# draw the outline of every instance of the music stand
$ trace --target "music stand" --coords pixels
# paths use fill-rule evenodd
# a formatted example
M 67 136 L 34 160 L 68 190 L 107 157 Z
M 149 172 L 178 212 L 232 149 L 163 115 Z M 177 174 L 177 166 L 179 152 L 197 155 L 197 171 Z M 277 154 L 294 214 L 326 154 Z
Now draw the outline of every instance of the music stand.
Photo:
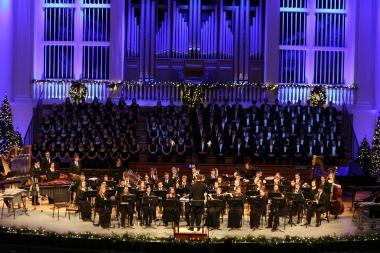
M 286 206 L 286 199 L 282 197 L 274 197 L 271 199 L 272 203 L 273 209 L 276 215 L 279 215 L 279 210 L 284 207 Z M 281 231 L 279 232 L 284 232 L 284 231 L 280 229 L 279 230 L 277 226 L 277 230 Z
M 268 195 L 268 199 L 278 198 L 282 198 L 282 194 L 278 192 L 269 192 Z
M 210 189 L 212 190 L 208 190 L 208 194 L 212 194 L 210 195 L 216 194 L 216 190 Z
M 228 192 L 230 190 L 230 186 L 226 185 L 221 185 L 220 187 L 222 191 L 222 193 Z
M 167 190 L 153 190 L 154 195 L 163 200 L 167 199 L 166 198 Z
M 293 223 L 293 211 L 294 203 L 298 203 L 302 201 L 303 199 L 302 195 L 299 193 L 289 192 L 286 194 L 290 204 L 290 222 L 291 226 L 295 225 L 297 224 Z
M 110 188 L 114 189 L 116 186 L 118 184 L 114 181 L 106 181 L 106 185 L 109 189 Z
M 181 196 L 185 194 L 186 194 L 187 189 L 185 188 L 178 188 L 177 190 L 176 188 L 176 193 Z
M 120 205 L 123 206 L 125 205 L 127 208 L 127 214 L 128 212 L 127 219 L 127 225 L 126 227 L 134 229 L 131 225 L 130 227 L 130 218 L 129 214 L 130 212 L 134 213 L 134 205 L 136 201 L 136 195 L 132 194 L 128 194 L 130 195 L 121 195 L 120 198 Z
M 255 196 L 259 196 L 260 194 L 260 192 L 256 190 L 249 190 L 246 192 L 246 196 L 248 197 Z
M 146 196 L 142 196 L 142 206 L 147 206 L 148 210 L 149 213 L 153 207 L 154 212 L 158 203 L 158 197 L 156 196 L 148 196 L 144 195 Z M 148 215 L 143 212 L 143 216 L 146 215 Z M 144 221 L 144 216 L 143 219 Z

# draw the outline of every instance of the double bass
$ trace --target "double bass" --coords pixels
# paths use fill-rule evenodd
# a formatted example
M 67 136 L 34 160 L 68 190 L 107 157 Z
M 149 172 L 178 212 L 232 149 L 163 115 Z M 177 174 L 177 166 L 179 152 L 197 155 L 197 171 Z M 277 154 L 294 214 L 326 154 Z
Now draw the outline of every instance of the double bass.
M 337 216 L 342 214 L 344 211 L 344 204 L 342 198 L 343 193 L 342 190 L 341 186 L 334 183 L 335 179 L 335 175 L 337 171 L 337 170 L 336 166 L 331 172 L 330 170 L 331 180 L 331 187 L 330 204 L 329 208 L 330 212 L 330 214 Z

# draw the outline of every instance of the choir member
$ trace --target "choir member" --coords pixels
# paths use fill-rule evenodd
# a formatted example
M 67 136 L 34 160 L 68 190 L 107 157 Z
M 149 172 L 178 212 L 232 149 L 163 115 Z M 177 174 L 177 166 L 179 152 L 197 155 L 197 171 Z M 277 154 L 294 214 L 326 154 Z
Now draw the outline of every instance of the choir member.
M 91 207 L 90 203 L 87 198 L 86 193 L 87 189 L 86 185 L 86 181 L 81 181 L 76 191 L 76 197 L 75 199 L 76 203 L 78 206 L 81 213 L 81 217 L 83 221 L 90 221 L 91 219 Z

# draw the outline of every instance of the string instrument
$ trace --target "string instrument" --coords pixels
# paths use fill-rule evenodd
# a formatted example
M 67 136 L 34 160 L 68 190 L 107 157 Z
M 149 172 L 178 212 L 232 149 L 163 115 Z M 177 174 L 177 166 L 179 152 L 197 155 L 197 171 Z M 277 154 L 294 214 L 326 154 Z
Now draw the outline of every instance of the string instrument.
M 335 167 L 334 170 L 330 171 L 334 176 L 334 180 L 331 182 L 332 186 L 331 186 L 330 205 L 329 210 L 330 208 L 330 214 L 337 216 L 337 215 L 341 215 L 344 211 L 344 206 L 342 198 L 343 192 L 342 193 L 342 188 L 337 186 L 338 185 L 334 184 L 335 179 L 335 175 L 337 171 Z

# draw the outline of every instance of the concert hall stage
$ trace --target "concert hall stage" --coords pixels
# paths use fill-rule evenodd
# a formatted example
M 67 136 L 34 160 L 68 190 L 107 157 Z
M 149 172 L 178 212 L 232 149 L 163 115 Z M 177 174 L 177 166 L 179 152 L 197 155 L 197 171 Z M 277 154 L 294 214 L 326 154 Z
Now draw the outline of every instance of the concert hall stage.
M 63 245 L 55 243 L 53 247 L 59 245 L 64 246 L 67 239 L 72 241 L 68 244 L 76 250 L 84 245 L 98 251 L 102 247 L 109 247 L 117 251 L 123 241 L 127 245 L 133 241 L 130 251 L 148 252 L 155 251 L 164 245 L 165 252 L 173 250 L 179 245 L 187 247 L 187 243 L 194 247 L 192 240 L 182 241 L 174 240 L 172 226 L 164 227 L 159 221 L 151 227 L 147 228 L 136 224 L 133 228 L 119 228 L 116 220 L 112 221 L 116 228 L 104 229 L 98 226 L 94 226 L 92 222 L 84 222 L 79 219 L 79 215 L 71 215 L 71 219 L 64 217 L 64 210 L 60 211 L 60 220 L 53 216 L 52 205 L 46 204 L 34 208 L 29 204 L 27 215 L 17 209 L 15 218 L 5 210 L 4 216 L 0 221 L 2 243 L 16 243 L 12 247 L 17 246 L 16 238 L 25 239 L 21 233 L 25 233 L 28 241 L 35 241 L 35 247 L 41 247 L 36 241 L 41 241 L 42 245 L 48 246 L 50 239 L 60 241 Z M 316 252 L 312 243 L 322 244 L 326 246 L 325 239 L 332 248 L 325 248 L 326 252 L 335 247 L 330 244 L 336 240 L 342 240 L 343 236 L 349 235 L 356 239 L 346 239 L 356 241 L 354 245 L 349 247 L 345 244 L 344 248 L 334 248 L 340 251 L 347 247 L 347 251 L 355 247 L 362 249 L 357 243 L 356 237 L 362 234 L 352 221 L 352 215 L 349 202 L 345 202 L 346 208 L 344 214 L 337 219 L 330 218 L 330 222 L 323 221 L 321 227 L 315 227 L 313 218 L 311 227 L 297 225 L 292 227 L 288 224 L 284 230 L 282 219 L 280 222 L 282 231 L 271 232 L 270 229 L 264 228 L 254 231 L 249 228 L 249 214 L 246 208 L 242 228 L 231 230 L 227 229 L 227 216 L 225 215 L 220 230 L 211 230 L 208 235 L 209 239 L 204 240 L 201 247 L 206 247 L 210 250 L 209 246 L 219 247 L 223 244 L 232 244 L 240 249 L 239 243 L 243 242 L 246 244 L 251 242 L 254 247 L 265 248 L 271 248 L 273 243 L 283 245 L 286 249 L 291 244 L 292 252 L 305 252 L 303 245 L 309 247 L 308 252 Z M 371 248 L 376 241 L 365 242 L 365 246 Z M 180 231 L 187 231 L 184 220 L 182 221 Z M 84 244 L 77 240 L 73 240 L 78 237 L 82 238 Z M 165 248 L 173 243 L 176 247 Z M 104 244 L 99 245 L 101 240 L 106 240 Z M 149 249 L 153 242 L 155 246 Z M 87 241 L 92 238 L 97 240 Z M 58 236 L 60 239 L 54 238 Z

